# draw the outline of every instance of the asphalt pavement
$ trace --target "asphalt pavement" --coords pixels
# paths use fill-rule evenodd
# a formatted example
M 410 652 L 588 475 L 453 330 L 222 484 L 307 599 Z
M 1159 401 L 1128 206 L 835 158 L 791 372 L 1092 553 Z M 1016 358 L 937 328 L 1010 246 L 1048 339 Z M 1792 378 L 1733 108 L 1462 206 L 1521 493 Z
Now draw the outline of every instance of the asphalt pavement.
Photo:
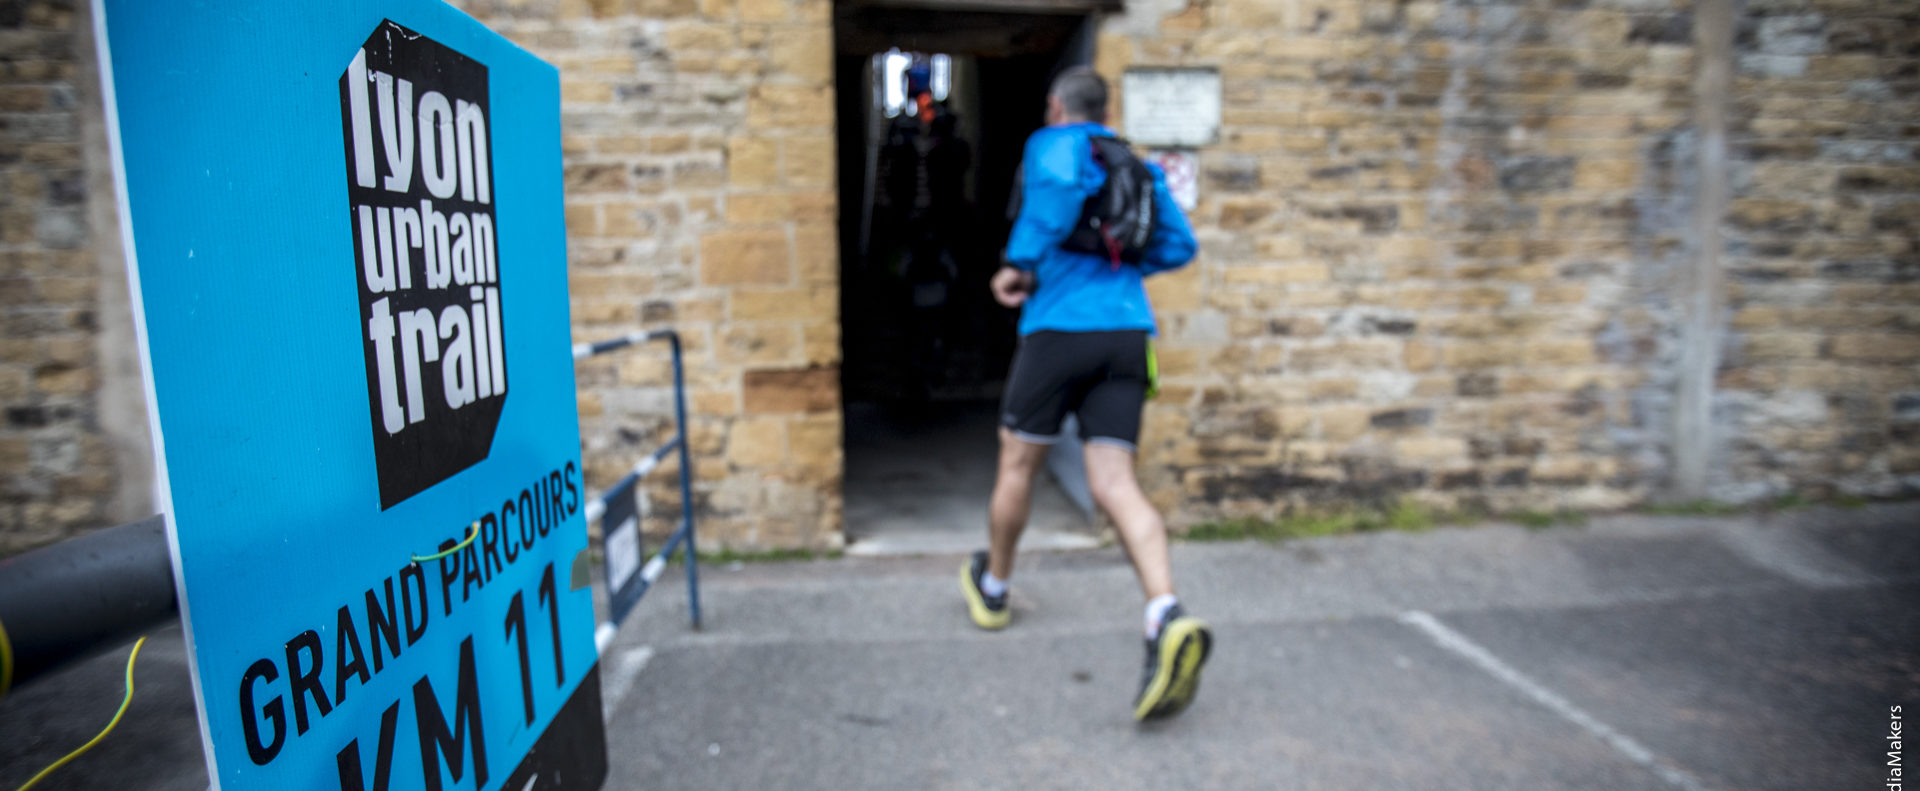
M 1213 623 L 1217 647 L 1195 705 L 1176 720 L 1142 727 L 1128 717 L 1141 663 L 1139 592 L 1118 549 L 1025 554 L 1013 581 L 1014 625 L 1000 634 L 974 630 L 957 593 L 957 557 L 871 557 L 703 568 L 704 632 L 686 627 L 684 589 L 670 570 L 601 657 L 613 789 L 1202 788 L 1219 789 L 1884 789 L 1890 707 L 1920 705 L 1920 504 L 1712 518 L 1613 516 L 1579 527 L 1480 526 L 1296 541 L 1176 544 L 1175 571 L 1184 604 Z M 199 789 L 207 786 L 177 629 L 150 640 L 136 675 L 141 690 L 119 731 L 42 788 Z M 119 700 L 123 652 L 80 664 L 0 701 L 0 788 L 9 788 L 95 732 Z

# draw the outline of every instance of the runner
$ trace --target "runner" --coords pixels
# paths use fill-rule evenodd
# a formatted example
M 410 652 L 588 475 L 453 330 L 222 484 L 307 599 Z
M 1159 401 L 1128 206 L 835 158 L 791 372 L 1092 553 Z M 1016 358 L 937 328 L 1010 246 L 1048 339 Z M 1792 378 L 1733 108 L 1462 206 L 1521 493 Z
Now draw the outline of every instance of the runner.
M 961 567 L 961 585 L 974 623 L 984 629 L 1002 629 L 1011 622 L 1007 596 L 1018 541 L 1030 512 L 1032 482 L 1069 412 L 1078 415 L 1090 488 L 1097 502 L 1116 525 L 1147 600 L 1144 616 L 1146 658 L 1133 715 L 1141 720 L 1177 715 L 1192 701 L 1212 640 L 1207 624 L 1185 613 L 1174 593 L 1164 521 L 1138 485 L 1133 468 L 1142 407 L 1157 378 L 1150 343 L 1156 327 L 1142 278 L 1185 265 L 1197 252 L 1190 226 L 1168 193 L 1162 172 L 1152 168 L 1152 233 L 1138 263 L 1062 248 L 1081 221 L 1083 209 L 1107 181 L 1107 169 L 1096 159 L 1091 138 L 1114 136 L 1104 125 L 1109 91 L 1104 80 L 1089 67 L 1066 70 L 1050 87 L 1046 126 L 1028 139 L 1020 180 L 1020 208 L 1006 251 L 1007 265 L 992 277 L 992 292 L 1001 305 L 1024 308 L 1019 327 L 1021 339 L 1003 398 L 998 473 L 989 508 L 990 546 Z

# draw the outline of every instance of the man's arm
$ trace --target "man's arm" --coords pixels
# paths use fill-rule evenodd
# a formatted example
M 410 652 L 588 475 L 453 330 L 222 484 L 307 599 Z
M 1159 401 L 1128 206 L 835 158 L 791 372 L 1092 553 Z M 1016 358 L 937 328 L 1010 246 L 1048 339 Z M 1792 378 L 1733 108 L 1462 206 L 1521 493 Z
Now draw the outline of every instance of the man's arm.
M 1052 134 L 1042 131 L 1028 140 L 1022 167 L 1022 198 L 1019 214 L 1014 223 L 1005 253 L 1008 266 L 1030 272 L 1050 250 L 1059 246 L 1072 231 L 1086 198 L 1078 183 L 1080 154 L 1075 149 L 1076 138 L 1072 135 Z
M 1180 268 L 1190 262 L 1197 253 L 1197 243 L 1187 218 L 1172 197 L 1166 185 L 1164 174 L 1158 166 L 1148 164 L 1154 175 L 1154 205 L 1157 221 L 1141 264 L 1143 274 L 1148 275 Z

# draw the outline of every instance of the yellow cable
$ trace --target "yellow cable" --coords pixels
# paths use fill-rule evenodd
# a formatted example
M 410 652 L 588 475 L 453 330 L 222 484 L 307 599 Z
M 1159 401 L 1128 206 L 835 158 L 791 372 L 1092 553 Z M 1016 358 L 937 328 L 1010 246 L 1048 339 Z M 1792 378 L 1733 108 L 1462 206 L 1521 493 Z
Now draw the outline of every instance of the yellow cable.
M 106 727 L 92 739 L 77 749 L 69 753 L 41 771 L 24 784 L 18 787 L 17 791 L 27 791 L 53 772 L 87 751 L 104 739 L 117 725 L 130 705 L 134 690 L 133 673 L 135 662 L 142 646 L 147 638 L 143 636 L 135 644 L 129 656 L 126 672 L 126 694 L 120 707 Z
M 3 623 L 0 623 L 0 698 L 4 698 L 10 690 L 14 666 L 14 660 L 10 640 Z
M 465 540 L 441 552 L 426 556 L 413 555 L 411 557 L 414 562 L 426 562 L 436 560 L 457 552 L 471 544 L 477 537 L 479 533 L 479 522 L 475 521 L 470 527 L 470 532 Z

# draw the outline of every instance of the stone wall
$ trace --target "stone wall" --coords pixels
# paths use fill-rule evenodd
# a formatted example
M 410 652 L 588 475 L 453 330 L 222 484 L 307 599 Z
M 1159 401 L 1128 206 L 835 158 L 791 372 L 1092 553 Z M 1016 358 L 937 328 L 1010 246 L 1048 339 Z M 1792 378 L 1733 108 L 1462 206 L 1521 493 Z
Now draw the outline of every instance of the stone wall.
M 640 327 L 671 326 L 684 337 L 702 541 L 741 547 L 834 546 L 841 540 L 838 267 L 830 0 L 468 0 L 465 10 L 560 69 L 573 321 L 578 340 L 602 339 Z M 588 487 L 599 491 L 672 434 L 671 372 L 664 344 L 582 361 L 576 368 Z M 664 514 L 680 507 L 669 464 L 651 478 L 650 506 Z
M 142 393 L 133 346 L 124 272 L 119 252 L 88 15 L 84 3 L 45 1 L 0 3 L 0 411 L 0 556 L 150 513 L 150 468 Z
M 1715 496 L 1738 500 L 1793 492 L 1873 496 L 1910 495 L 1920 488 L 1920 246 L 1920 6 L 1910 4 L 1835 0 L 1749 0 L 1743 4 L 1735 25 L 1735 73 L 1730 108 L 1732 202 L 1726 224 L 1729 325 L 1715 409 L 1725 463 L 1714 483 Z
M 1132 13 L 1107 21 L 1099 46 L 1103 74 L 1143 65 L 1218 66 L 1227 102 L 1222 144 L 1202 152 L 1201 263 L 1153 286 L 1166 334 L 1163 366 L 1174 386 L 1150 409 L 1143 465 L 1155 499 L 1187 521 L 1226 514 L 1267 513 L 1307 502 L 1413 496 L 1440 505 L 1506 510 L 1620 506 L 1672 493 L 1677 393 L 1684 365 L 1719 363 L 1710 396 L 1709 496 L 1740 502 L 1789 493 L 1911 495 L 1920 485 L 1920 370 L 1915 253 L 1920 15 L 1892 4 L 1846 0 L 1757 0 L 1737 5 L 1732 95 L 1700 97 L 1695 7 L 1638 0 L 1548 3 L 1178 0 L 1131 3 Z M 1725 102 L 1732 168 L 1703 174 L 1700 102 Z M 1709 285 L 1707 331 L 1690 337 L 1682 327 L 1695 284 Z M 1733 192 L 1725 215 L 1694 220 L 1706 178 Z M 1708 278 L 1688 268 L 1722 262 Z
M 1163 327 L 1162 370 L 1170 385 L 1149 411 L 1142 466 L 1152 497 L 1182 522 L 1221 515 L 1262 514 L 1319 501 L 1382 500 L 1410 494 L 1436 505 L 1500 510 L 1621 507 L 1646 497 L 1663 479 L 1675 327 L 1670 292 L 1685 261 L 1692 194 L 1692 27 L 1686 10 L 1632 0 L 1550 3 L 1192 0 L 1186 3 L 1135 4 L 1133 12 L 1105 23 L 1097 67 L 1110 76 L 1132 66 L 1214 66 L 1221 71 L 1226 103 L 1221 144 L 1201 151 L 1201 204 L 1192 215 L 1204 250 L 1197 266 L 1151 285 Z

